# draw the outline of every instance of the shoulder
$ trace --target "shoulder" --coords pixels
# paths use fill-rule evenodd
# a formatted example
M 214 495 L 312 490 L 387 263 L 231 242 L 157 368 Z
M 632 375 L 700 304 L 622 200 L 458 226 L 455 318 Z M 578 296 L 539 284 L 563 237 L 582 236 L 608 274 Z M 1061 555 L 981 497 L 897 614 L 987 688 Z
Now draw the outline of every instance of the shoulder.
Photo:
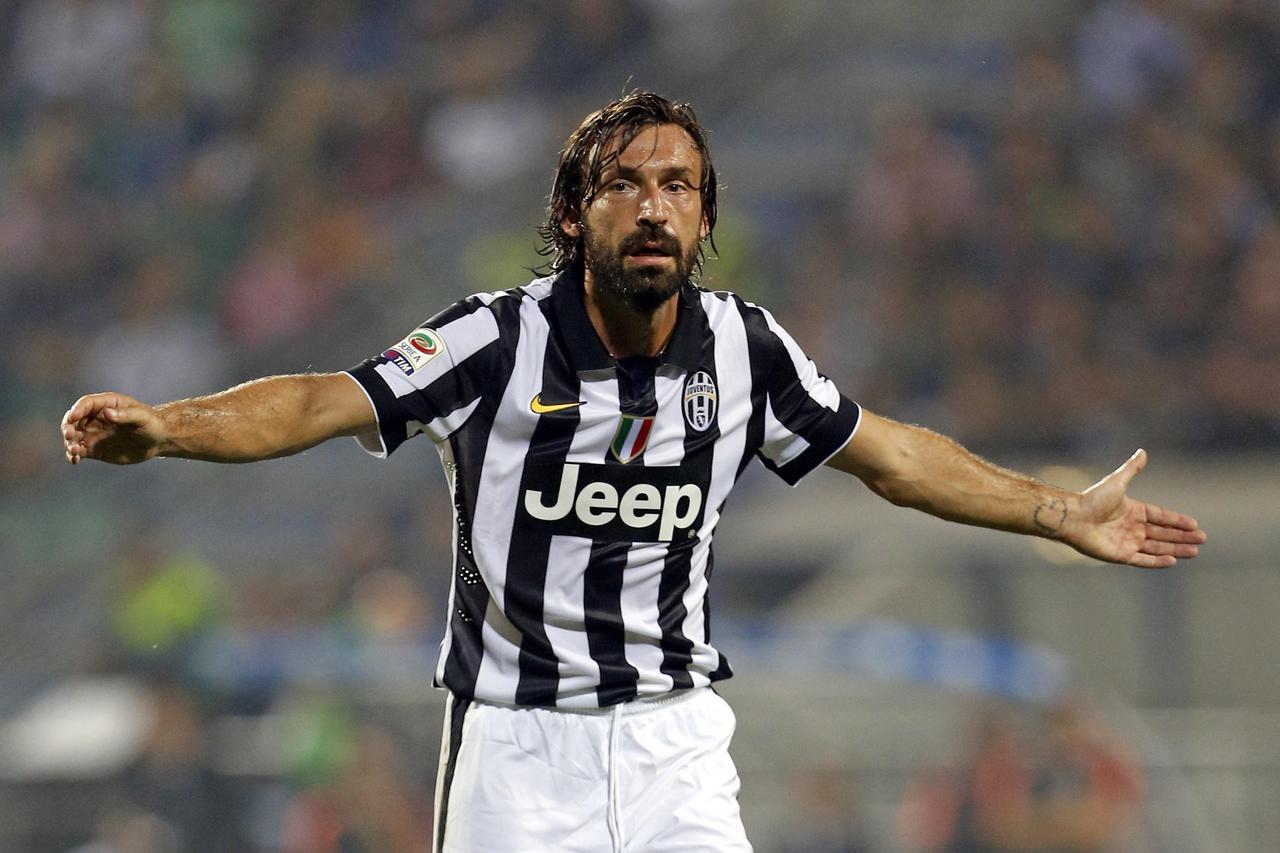
M 693 300 L 707 317 L 709 322 L 713 327 L 728 323 L 743 322 L 756 307 L 734 292 L 726 290 L 713 290 L 700 286 L 693 286 L 691 290 Z
M 734 292 L 725 290 L 713 290 L 695 286 L 694 291 L 712 329 L 719 330 L 730 324 L 740 326 L 751 344 L 774 346 L 780 343 L 779 336 L 783 329 L 769 310 L 746 299 Z
M 526 285 L 499 291 L 474 293 L 460 300 L 432 317 L 422 324 L 424 327 L 444 332 L 448 326 L 477 314 L 488 315 L 495 320 L 506 314 L 519 312 L 522 303 L 539 302 L 551 294 L 551 278 L 539 278 Z

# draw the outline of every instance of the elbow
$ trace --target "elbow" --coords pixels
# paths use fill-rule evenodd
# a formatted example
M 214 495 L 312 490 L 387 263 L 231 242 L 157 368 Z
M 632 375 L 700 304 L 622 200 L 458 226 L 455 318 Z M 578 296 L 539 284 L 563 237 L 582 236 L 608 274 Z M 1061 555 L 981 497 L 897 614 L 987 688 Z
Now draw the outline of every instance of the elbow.
M 870 489 L 880 497 L 899 507 L 919 507 L 921 502 L 920 479 L 916 455 L 909 445 L 901 445 L 893 449 L 888 462 L 872 475 L 864 480 Z
M 898 507 L 913 508 L 920 506 L 919 491 L 913 487 L 910 481 L 902 478 L 887 476 L 864 480 L 870 490 L 879 497 Z

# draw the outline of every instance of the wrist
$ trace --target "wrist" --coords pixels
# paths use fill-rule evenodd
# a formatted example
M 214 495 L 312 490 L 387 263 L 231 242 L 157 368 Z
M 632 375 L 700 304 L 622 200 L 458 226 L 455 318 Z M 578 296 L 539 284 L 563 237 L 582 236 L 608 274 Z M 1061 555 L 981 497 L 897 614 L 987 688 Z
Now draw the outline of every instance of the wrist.
M 153 457 L 173 457 L 182 455 L 182 449 L 174 435 L 172 403 L 154 407 L 153 411 L 155 416 L 153 442 Z
M 1033 533 L 1048 539 L 1069 542 L 1079 522 L 1081 506 L 1081 494 L 1055 489 L 1053 492 L 1042 496 L 1034 508 L 1032 517 Z

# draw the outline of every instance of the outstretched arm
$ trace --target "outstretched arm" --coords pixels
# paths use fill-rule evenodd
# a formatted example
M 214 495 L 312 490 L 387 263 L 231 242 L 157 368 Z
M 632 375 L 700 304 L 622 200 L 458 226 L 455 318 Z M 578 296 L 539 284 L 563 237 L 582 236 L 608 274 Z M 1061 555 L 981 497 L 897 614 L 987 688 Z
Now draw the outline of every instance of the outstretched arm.
M 73 465 L 86 458 L 117 464 L 134 464 L 160 455 L 220 462 L 248 462 L 294 454 L 335 436 L 360 434 L 377 428 L 373 407 L 354 379 L 344 374 L 311 374 L 272 377 L 251 381 L 214 395 L 177 401 L 153 407 L 121 394 L 108 392 L 83 396 L 66 412 L 61 423 L 66 458 Z
M 1118 469 L 1082 493 L 1068 491 L 986 462 L 950 439 L 923 428 L 902 424 L 864 410 L 856 435 L 827 464 L 860 478 L 872 491 L 898 505 L 912 507 L 948 520 L 1060 540 L 1085 554 L 1102 560 L 1148 568 L 1164 568 L 1196 555 L 1206 536 L 1193 518 L 1159 506 L 1131 499 L 1126 493 L 1130 481 L 1146 465 L 1146 452 L 1140 449 Z

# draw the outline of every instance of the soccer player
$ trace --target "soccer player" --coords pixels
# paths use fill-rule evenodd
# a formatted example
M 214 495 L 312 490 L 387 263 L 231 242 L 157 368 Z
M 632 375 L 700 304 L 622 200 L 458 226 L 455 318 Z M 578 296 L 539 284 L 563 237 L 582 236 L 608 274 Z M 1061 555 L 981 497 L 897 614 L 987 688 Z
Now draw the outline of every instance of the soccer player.
M 437 793 L 437 850 L 749 850 L 736 803 L 738 776 L 726 749 L 735 723 L 730 709 L 708 685 L 732 672 L 710 637 L 707 591 L 712 571 L 711 538 L 722 507 L 739 474 L 754 457 L 791 484 L 823 463 L 855 475 L 881 497 L 955 521 L 1057 539 L 1097 559 L 1158 569 L 1195 556 L 1205 536 L 1193 518 L 1127 497 L 1128 484 L 1147 462 L 1143 450 L 1082 494 L 1063 490 L 987 463 L 941 435 L 870 413 L 840 394 L 767 311 L 726 292 L 705 291 L 692 283 L 716 221 L 716 175 L 703 131 L 690 107 L 636 91 L 587 116 L 562 149 L 543 232 L 552 275 L 504 292 L 470 296 L 419 326 L 400 342 L 345 373 L 269 377 L 204 397 L 151 406 L 115 392 L 78 399 L 61 421 L 67 459 L 130 464 L 161 455 L 230 463 L 291 455 L 335 436 L 354 436 L 372 454 L 383 457 L 420 432 L 436 444 L 454 500 L 455 548 L 448 623 L 435 682 L 449 691 Z

